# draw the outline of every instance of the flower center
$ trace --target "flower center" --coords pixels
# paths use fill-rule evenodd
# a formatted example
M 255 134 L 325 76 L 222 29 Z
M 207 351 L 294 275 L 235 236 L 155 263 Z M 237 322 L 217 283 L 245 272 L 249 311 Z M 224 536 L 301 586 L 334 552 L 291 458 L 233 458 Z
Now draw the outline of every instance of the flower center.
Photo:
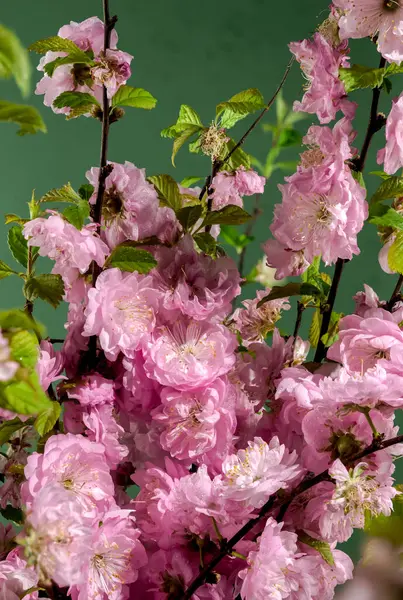
M 91 82 L 91 70 L 89 66 L 81 63 L 75 63 L 72 68 L 71 72 L 73 76 L 76 85 L 83 86 Z
M 383 0 L 383 6 L 385 10 L 389 12 L 393 12 L 397 11 L 400 7 L 400 4 L 399 0 Z
M 301 154 L 301 165 L 303 168 L 307 168 L 319 166 L 323 161 L 324 157 L 323 153 L 319 147 L 312 147 Z
M 103 217 L 106 222 L 113 220 L 117 216 L 123 217 L 124 211 L 124 205 L 123 200 L 120 194 L 113 185 L 109 190 L 105 192 L 103 201 L 102 210 Z

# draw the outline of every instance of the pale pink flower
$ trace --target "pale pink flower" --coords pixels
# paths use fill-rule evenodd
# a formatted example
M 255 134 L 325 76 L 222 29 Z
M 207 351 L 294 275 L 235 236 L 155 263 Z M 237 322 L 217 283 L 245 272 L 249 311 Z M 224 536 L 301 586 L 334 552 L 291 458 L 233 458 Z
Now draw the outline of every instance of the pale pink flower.
M 318 31 L 311 40 L 306 39 L 300 42 L 293 42 L 288 46 L 300 64 L 303 72 L 310 85 L 301 102 L 296 101 L 293 107 L 294 111 L 301 111 L 317 115 L 321 123 L 328 123 L 334 119 L 338 111 L 342 110 L 345 115 L 351 118 L 354 114 L 356 105 L 347 99 L 345 88 L 339 77 L 339 67 L 349 67 L 348 46 L 344 43 L 335 48 Z
M 178 459 L 195 461 L 204 459 L 203 455 L 209 453 L 219 462 L 225 458 L 235 430 L 236 422 L 234 411 L 230 395 L 228 398 L 228 384 L 223 378 L 219 378 L 206 387 L 187 392 L 183 392 L 170 388 L 163 388 L 161 395 L 162 405 L 153 411 L 152 416 L 162 427 L 160 442 L 163 449 L 169 451 L 172 456 Z
M 0 329 L 0 381 L 4 382 L 12 379 L 19 368 L 19 365 L 16 361 L 10 360 L 10 352 L 8 340 L 3 336 Z
M 304 272 L 308 268 L 310 263 L 305 259 L 304 250 L 293 251 L 289 248 L 283 246 L 280 242 L 275 239 L 270 239 L 262 246 L 267 258 L 267 265 L 272 268 L 276 269 L 275 276 L 275 280 L 281 280 L 290 276 L 298 276 Z
M 124 596 L 122 587 L 137 580 L 138 569 L 147 564 L 147 558 L 145 550 L 139 539 L 140 531 L 134 527 L 134 519 L 128 510 L 117 510 L 104 516 L 101 525 L 93 530 L 90 556 L 82 566 L 84 574 L 84 582 L 71 588 L 71 599 L 76 600 L 121 600 Z
M 25 553 L 35 565 L 40 579 L 44 580 L 51 578 L 61 587 L 77 584 L 84 580 L 83 566 L 90 555 L 91 548 L 90 544 L 92 535 L 91 524 L 83 515 L 82 507 L 73 492 L 53 483 L 41 487 L 28 512 L 22 541 L 25 548 Z
M 237 345 L 237 339 L 225 326 L 210 324 L 205 321 L 200 322 L 183 320 L 177 322 L 171 327 L 161 327 L 155 330 L 148 345 L 144 367 L 148 376 L 156 380 L 163 385 L 169 386 L 183 391 L 192 390 L 210 384 L 218 377 L 228 372 L 236 361 L 234 352 Z
M 38 592 L 34 591 L 28 594 L 23 593 L 31 588 L 35 588 L 38 583 L 38 577 L 33 568 L 28 566 L 25 560 L 19 557 L 17 553 L 13 552 L 6 560 L 0 562 L 0 600 L 18 600 L 23 596 L 25 600 L 36 600 L 38 597 Z
M 175 311 L 166 315 L 169 320 L 176 320 L 178 316 L 178 311 L 184 315 L 197 320 L 202 320 L 216 316 L 225 316 L 231 309 L 231 303 L 241 290 L 239 283 L 241 279 L 235 262 L 230 257 L 220 257 L 215 260 L 206 255 L 197 253 L 191 236 L 186 235 L 172 248 L 165 248 L 160 250 L 157 255 L 158 265 L 154 272 L 156 285 L 163 295 L 162 300 L 162 306 L 168 311 Z
M 387 119 L 386 126 L 386 147 L 378 152 L 377 159 L 378 164 L 384 164 L 384 171 L 390 175 L 393 175 L 399 169 L 403 167 L 403 128 L 402 124 L 403 116 L 403 93 L 398 98 L 393 101 L 392 107 Z M 402 19 L 402 27 L 403 25 L 403 17 Z M 403 43 L 403 35 L 402 40 Z
M 63 355 L 61 351 L 55 351 L 53 346 L 48 340 L 42 340 L 40 344 L 40 355 L 36 367 L 42 386 L 46 391 L 52 382 L 66 378 L 61 373 L 64 367 L 63 362 Z
M 257 306 L 260 300 L 270 293 L 271 289 L 266 289 L 257 291 L 255 299 L 251 300 L 248 299 L 243 301 L 244 308 L 237 309 L 234 313 L 232 317 L 235 323 L 235 327 L 239 330 L 243 340 L 248 342 L 257 341 L 264 341 L 269 332 L 273 331 L 275 324 L 281 317 L 281 311 L 291 309 L 288 298 L 283 298 L 266 302 L 259 308 Z
M 135 352 L 143 342 L 147 339 L 154 328 L 156 320 L 155 316 L 158 308 L 159 292 L 154 288 L 152 276 L 140 276 L 137 272 L 131 273 L 124 273 L 115 267 L 101 273 L 96 282 L 96 287 L 88 291 L 88 304 L 85 310 L 86 320 L 83 333 L 84 336 L 99 335 L 99 342 L 107 358 L 112 361 L 116 360 L 120 351 L 129 357 L 134 357 Z
M 95 65 L 91 69 L 91 75 L 95 85 L 102 86 L 104 85 L 107 89 L 108 98 L 111 99 L 116 93 L 120 86 L 124 85 L 131 76 L 130 64 L 133 58 L 130 54 L 114 49 L 107 49 L 106 52 L 102 51 L 99 55 L 95 57 Z
M 219 172 L 214 178 L 211 185 L 214 193 L 210 196 L 213 200 L 213 210 L 218 210 L 230 204 L 242 207 L 243 203 L 242 196 L 250 196 L 254 194 L 263 194 L 266 179 L 259 175 L 253 170 L 247 170 L 243 167 L 239 167 L 234 173 L 229 173 L 225 171 Z
M 386 1 L 372 0 L 333 0 L 333 4 L 341 10 L 341 16 L 339 20 L 340 34 L 341 39 L 356 38 L 373 37 L 377 36 L 378 51 L 390 62 L 400 63 L 403 59 L 402 43 L 403 39 L 403 7 L 399 0 Z
M 397 271 L 393 271 L 389 265 L 388 254 L 389 256 L 389 251 L 394 242 L 395 242 L 396 236 L 393 232 L 392 234 L 388 236 L 379 252 L 378 257 L 378 261 L 381 268 L 385 273 L 389 274 L 393 274 Z
M 92 50 L 95 54 L 99 54 L 102 50 L 104 46 L 104 24 L 102 20 L 97 17 L 91 17 L 81 22 L 76 22 L 72 21 L 68 24 L 61 27 L 58 33 L 60 37 L 72 40 L 81 50 L 85 51 Z M 116 30 L 114 28 L 111 33 L 110 46 L 113 50 L 116 48 L 118 38 Z
M 30 506 L 43 487 L 57 483 L 61 487 L 72 492 L 87 514 L 94 516 L 98 510 L 105 510 L 113 501 L 114 488 L 104 453 L 104 447 L 80 435 L 65 434 L 50 437 L 45 446 L 43 454 L 34 453 L 29 456 L 25 472 L 27 480 L 22 489 L 22 498 L 25 504 Z
M 123 462 L 129 453 L 128 447 L 121 443 L 124 433 L 124 428 L 118 423 L 111 404 L 104 404 L 89 408 L 89 412 L 84 412 L 83 417 L 83 422 L 87 429 L 86 433 L 89 439 L 102 445 L 104 448 L 106 462 L 111 469 L 115 469 L 119 463 Z
M 291 482 L 297 479 L 303 472 L 300 466 L 296 464 L 297 456 L 295 452 L 291 453 L 280 443 L 277 437 L 273 437 L 268 445 L 262 438 L 255 437 L 253 442 L 249 442 L 247 448 L 239 450 L 237 454 L 229 456 L 225 459 L 222 469 L 224 476 L 223 482 L 225 495 L 239 501 L 244 501 L 259 509 L 269 498 L 273 494 L 281 488 L 287 488 Z
M 80 405 L 92 407 L 102 404 L 113 404 L 115 400 L 115 382 L 109 379 L 107 379 L 96 373 L 83 377 L 75 387 L 71 389 L 67 389 L 67 393 L 68 397 L 79 401 Z

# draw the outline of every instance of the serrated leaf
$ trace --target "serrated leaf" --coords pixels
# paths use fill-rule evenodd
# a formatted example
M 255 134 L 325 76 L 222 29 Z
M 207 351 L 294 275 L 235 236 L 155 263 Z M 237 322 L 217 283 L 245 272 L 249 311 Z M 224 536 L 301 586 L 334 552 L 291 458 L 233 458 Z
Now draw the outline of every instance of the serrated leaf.
M 224 168 L 231 171 L 237 170 L 240 166 L 244 166 L 246 169 L 250 169 L 250 158 L 248 154 L 239 146 L 231 155 L 229 159 L 225 161 Z M 229 153 L 234 148 L 235 144 L 234 140 L 231 139 L 225 143 L 225 150 L 223 153 L 223 161 Z
M 22 330 L 14 333 L 9 337 L 10 356 L 24 368 L 33 369 L 37 362 L 39 355 L 38 342 L 35 335 L 26 330 Z
M 190 230 L 201 217 L 203 212 L 203 206 L 200 204 L 192 206 L 187 206 L 179 210 L 176 214 L 177 218 L 181 224 L 185 232 L 191 231 Z
M 403 195 L 403 177 L 393 176 L 384 180 L 380 186 L 371 199 L 371 203 L 377 202 L 388 199 L 398 197 Z
M 245 211 L 241 208 L 235 205 L 228 205 L 217 211 L 212 211 L 206 214 L 203 222 L 203 226 L 213 225 L 217 224 L 224 225 L 237 225 L 242 224 L 251 219 L 251 215 Z
M 83 55 L 83 57 L 88 57 L 74 42 L 69 39 L 57 36 L 53 36 L 37 41 L 30 45 L 28 49 L 35 52 L 40 54 L 44 54 L 49 51 L 55 52 L 59 52 L 74 53 Z
M 217 244 L 215 239 L 209 232 L 205 232 L 194 235 L 194 240 L 197 245 L 201 251 L 208 255 L 215 255 L 216 251 Z
M 39 202 L 58 202 L 77 203 L 81 201 L 81 197 L 72 187 L 69 182 L 60 188 L 53 188 L 43 196 L 40 198 Z
M 99 102 L 95 97 L 88 93 L 69 91 L 60 93 L 53 102 L 53 106 L 57 108 L 62 108 L 67 107 L 73 110 L 67 117 L 75 117 L 90 112 L 93 106 L 99 106 Z
M 390 227 L 399 230 L 403 230 L 403 215 L 391 208 L 378 203 L 376 206 L 382 207 L 384 210 L 382 215 L 375 215 L 371 213 L 369 218 L 369 222 L 375 225 L 385 227 Z
M 192 125 L 186 129 L 174 140 L 173 144 L 173 148 L 171 158 L 172 165 L 175 166 L 175 159 L 176 155 L 181 147 L 194 135 L 200 131 L 200 127 Z
M 309 331 L 309 341 L 312 347 L 316 348 L 319 342 L 320 336 L 320 332 L 322 320 L 322 316 L 319 309 L 316 309 L 313 314 L 313 315 Z
M 61 407 L 59 403 L 52 401 L 49 407 L 40 413 L 37 417 L 34 423 L 34 426 L 36 430 L 41 437 L 45 435 L 51 431 L 58 420 L 60 416 L 61 412 Z
M 155 176 L 148 177 L 148 181 L 152 183 L 157 191 L 161 206 L 167 206 L 171 208 L 176 212 L 182 207 L 182 203 L 178 185 L 174 179 L 168 175 L 164 174 Z
M 157 100 L 147 91 L 141 88 L 140 88 L 125 85 L 120 87 L 112 99 L 112 107 L 119 106 L 126 106 L 144 109 L 148 110 L 152 109 L 156 106 Z
M 307 283 L 289 283 L 284 286 L 274 286 L 271 291 L 268 295 L 261 299 L 257 306 L 258 308 L 265 303 L 269 301 L 292 296 L 301 295 L 313 296 L 317 296 L 321 295 L 321 290 L 317 287 L 311 284 Z
M 20 414 L 32 415 L 37 414 L 49 408 L 50 401 L 41 387 L 37 373 L 33 370 L 25 380 L 13 382 L 7 385 L 0 383 L 0 405 L 7 409 Z
M 24 286 L 24 292 L 25 296 L 28 300 L 33 301 L 38 297 L 45 301 L 55 308 L 60 304 L 64 294 L 64 285 L 61 276 L 57 274 L 42 274 L 28 278 Z
M 161 131 L 161 137 L 167 137 L 174 138 L 180 136 L 184 131 L 192 126 L 196 128 L 201 131 L 203 129 L 203 125 L 201 120 L 197 112 L 191 107 L 187 105 L 181 105 L 178 118 L 176 123 L 165 129 Z
M 262 94 L 258 89 L 252 88 L 238 93 L 225 102 L 218 104 L 216 108 L 216 119 L 220 118 L 220 126 L 227 129 L 232 127 L 240 120 L 257 110 L 261 109 L 266 105 Z
M 388 256 L 388 264 L 391 270 L 398 273 L 403 274 L 403 231 L 397 234 L 393 243 L 389 249 Z
M 188 176 L 190 177 L 185 177 L 180 183 L 181 186 L 185 188 L 189 188 L 190 187 L 201 180 L 203 178 L 196 176 Z
M 81 230 L 85 223 L 85 220 L 89 217 L 90 213 L 90 206 L 87 200 L 80 199 L 77 203 L 69 207 L 63 211 L 63 217 L 70 223 L 79 230 Z
M 27 50 L 21 43 L 19 39 L 15 33 L 3 25 L 0 25 L 0 77 L 7 78 L 13 76 L 23 96 L 29 95 L 32 68 Z
M 339 73 L 339 77 L 344 84 L 347 94 L 355 90 L 366 88 L 372 88 L 379 87 L 382 85 L 385 74 L 385 69 L 381 68 L 370 68 L 362 65 L 354 64 L 349 68 L 340 68 Z
M 335 563 L 334 558 L 329 543 L 324 541 L 313 538 L 303 531 L 298 531 L 298 537 L 301 542 L 313 548 L 318 551 L 327 564 L 334 567 Z
M 145 274 L 157 266 L 157 262 L 150 252 L 130 246 L 126 245 L 123 243 L 115 248 L 109 258 L 107 259 L 106 266 L 111 267 L 115 267 L 123 271 L 130 272 L 138 271 L 138 273 Z
M 200 153 L 201 149 L 201 143 L 202 141 L 201 134 L 196 140 L 190 143 L 189 144 L 188 149 L 189 147 L 189 152 L 194 153 Z
M 70 53 L 66 56 L 62 57 L 59 57 L 52 61 L 45 63 L 43 67 L 45 72 L 49 77 L 53 76 L 55 70 L 61 66 L 70 64 L 77 65 L 87 65 L 87 71 L 83 72 L 85 67 L 81 68 L 81 76 L 84 81 L 88 83 L 91 88 L 92 82 L 90 72 L 90 66 L 95 64 L 90 56 L 80 51 L 79 53 L 75 52 Z
M 9 504 L 4 508 L 0 509 L 0 512 L 3 518 L 9 521 L 11 521 L 18 525 L 21 525 L 24 521 L 23 511 L 19 508 L 16 508 Z
M 11 122 L 20 125 L 17 134 L 21 136 L 27 134 L 34 134 L 40 131 L 46 133 L 47 129 L 45 124 L 36 108 L 26 105 L 15 104 L 7 101 L 0 100 L 0 121 L 5 122 Z
M 94 190 L 94 186 L 90 184 L 84 184 L 79 187 L 78 192 L 79 196 L 84 200 L 89 201 L 89 200 L 93 194 Z
M 28 254 L 28 248 L 27 241 L 24 237 L 22 233 L 22 228 L 19 226 L 14 226 L 9 229 L 8 234 L 8 245 L 11 252 L 16 261 L 20 263 L 24 268 L 27 268 Z
M 32 421 L 30 420 L 24 422 L 17 418 L 13 418 L 15 419 L 3 421 L 0 425 L 0 446 L 8 442 L 13 434 L 23 428 L 27 426 L 32 424 Z
M 7 213 L 5 216 L 5 224 L 16 223 L 17 223 L 22 226 L 26 224 L 29 220 L 30 219 L 25 219 L 15 214 L 11 213 Z
M 13 274 L 19 275 L 14 270 L 9 267 L 6 263 L 1 260 L 0 261 L 0 280 Z

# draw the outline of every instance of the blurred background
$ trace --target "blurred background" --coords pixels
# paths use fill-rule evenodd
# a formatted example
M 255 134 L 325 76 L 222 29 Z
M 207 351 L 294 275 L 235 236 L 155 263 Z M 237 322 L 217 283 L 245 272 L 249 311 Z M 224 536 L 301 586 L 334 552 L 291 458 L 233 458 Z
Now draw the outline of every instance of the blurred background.
M 185 146 L 176 157 L 176 170 L 170 161 L 172 141 L 160 138 L 160 131 L 176 121 L 180 104 L 187 104 L 197 110 L 206 125 L 214 118 L 216 104 L 247 88 L 258 87 L 268 100 L 274 92 L 290 58 L 288 43 L 312 35 L 317 25 L 328 16 L 327 0 L 247 0 L 206 0 L 198 4 L 184 0 L 154 0 L 134 2 L 130 0 L 111 0 L 111 12 L 118 15 L 119 48 L 134 55 L 130 85 L 147 89 L 158 99 L 157 108 L 151 112 L 128 109 L 125 118 L 111 127 L 109 159 L 118 162 L 130 161 L 146 169 L 148 175 L 168 173 L 180 181 L 187 175 L 206 177 L 210 169 L 209 158 L 190 154 Z M 34 70 L 31 94 L 26 101 L 39 108 L 49 132 L 19 138 L 14 124 L 1 124 L 0 164 L 1 182 L 1 217 L 8 211 L 27 217 L 26 202 L 30 200 L 33 188 L 39 197 L 49 190 L 69 182 L 77 189 L 85 180 L 85 172 L 99 162 L 100 122 L 84 118 L 68 121 L 61 115 L 54 115 L 33 92 L 40 75 Z M 59 28 L 71 20 L 81 21 L 92 15 L 102 16 L 100 0 L 71 0 L 67 2 L 21 0 L 2 4 L 1 23 L 14 30 L 26 46 L 37 40 L 56 34 Z M 353 311 L 352 297 L 366 283 L 373 287 L 382 299 L 389 298 L 395 283 L 395 277 L 385 275 L 378 266 L 377 256 L 380 246 L 375 227 L 367 224 L 358 239 L 362 254 L 346 266 L 335 309 L 345 313 Z M 261 245 L 268 237 L 274 205 L 281 199 L 277 186 L 287 173 L 278 169 L 271 176 L 262 199 L 262 213 L 257 220 L 253 235 L 255 239 L 246 251 L 244 272 L 248 273 L 262 256 Z M 35 304 L 36 317 L 46 324 L 50 337 L 63 337 L 65 308 L 54 310 L 39 300 Z M 264 163 L 271 144 L 271 134 L 259 126 L 246 142 L 245 150 Z M 379 60 L 375 47 L 366 39 L 351 44 L 351 62 L 376 67 Z M 368 120 L 371 92 L 364 90 L 355 93 L 354 98 L 359 104 L 355 125 L 358 132 L 357 147 L 361 144 Z M 1 307 L 24 306 L 19 279 L 10 277 L 2 281 Z M 296 63 L 284 88 L 284 100 L 290 105 L 302 96 L 304 81 Z M 370 195 L 379 184 L 379 179 L 367 173 L 376 169 L 375 152 L 383 145 L 382 132 L 375 140 L 368 160 L 365 179 Z M 14 82 L 0 80 L 0 98 L 21 103 L 20 93 Z M 0 257 L 14 267 L 7 249 L 7 228 L 1 218 Z M 301 149 L 296 144 L 283 150 L 281 161 L 295 161 Z M 356 536 L 347 545 L 347 550 L 355 559 L 359 556 L 361 537 Z M 286 315 L 279 327 L 291 333 L 296 312 Z M 294 125 L 302 135 L 315 120 L 311 115 Z M 238 124 L 231 134 L 238 140 L 249 124 L 246 119 Z M 266 125 L 277 121 L 274 108 L 263 120 Z M 391 97 L 382 99 L 381 108 L 388 113 Z M 254 285 L 244 287 L 244 294 L 251 296 L 254 292 Z M 253 197 L 245 202 L 246 210 L 252 211 Z M 31 60 L 33 67 L 37 65 L 38 55 L 32 54 Z

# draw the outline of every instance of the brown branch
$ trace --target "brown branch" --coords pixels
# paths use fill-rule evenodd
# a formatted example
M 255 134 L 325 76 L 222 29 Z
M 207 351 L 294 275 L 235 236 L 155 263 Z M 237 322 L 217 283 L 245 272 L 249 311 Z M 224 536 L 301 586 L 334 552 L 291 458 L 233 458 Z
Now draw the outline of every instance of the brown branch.
M 401 297 L 401 294 L 400 294 L 403 283 L 403 275 L 400 275 L 392 294 L 390 299 L 387 303 L 386 306 L 386 310 L 391 311 L 392 311 L 395 304 Z
M 277 520 L 281 520 L 289 506 L 295 498 L 323 481 L 332 481 L 327 470 L 313 477 L 306 477 L 296 488 L 285 495 L 278 493 L 270 497 L 264 505 L 259 511 L 257 517 L 250 519 L 229 541 L 223 540 L 221 547 L 217 553 L 205 567 L 200 572 L 181 596 L 177 596 L 174 600 L 190 600 L 197 589 L 205 583 L 207 577 L 224 558 L 231 553 L 234 548 L 262 519 L 267 517 L 272 510 L 279 509 L 280 511 Z M 372 444 L 349 460 L 348 466 L 375 452 L 403 442 L 403 434 L 388 440 L 374 440 Z

